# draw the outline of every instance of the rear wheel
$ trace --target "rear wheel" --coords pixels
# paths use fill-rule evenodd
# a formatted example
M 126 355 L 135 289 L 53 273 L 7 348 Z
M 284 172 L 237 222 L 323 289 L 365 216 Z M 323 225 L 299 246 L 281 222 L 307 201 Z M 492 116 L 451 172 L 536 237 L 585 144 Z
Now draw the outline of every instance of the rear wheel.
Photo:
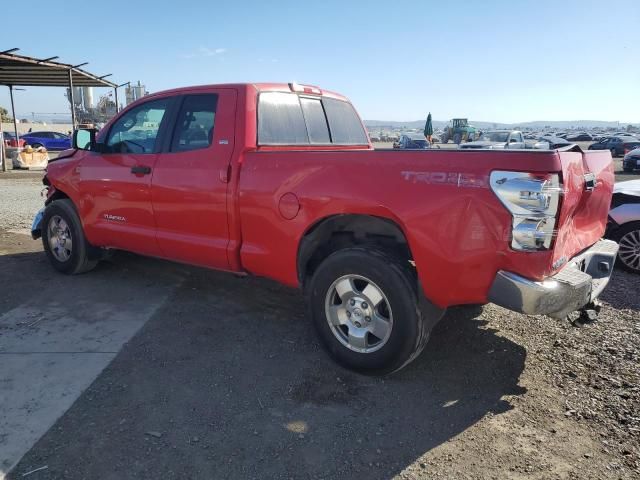
M 462 141 L 462 136 L 460 133 L 456 133 L 453 138 L 453 142 L 458 145 L 460 145 Z
M 612 149 L 610 149 L 611 154 L 612 158 L 615 158 L 617 156 L 616 151 L 613 147 Z
M 418 307 L 416 281 L 407 265 L 383 251 L 374 248 L 352 247 L 332 253 L 317 269 L 306 287 L 305 292 L 315 327 L 324 345 L 332 357 L 343 366 L 363 373 L 376 374 L 386 374 L 398 370 L 417 357 L 427 343 L 432 323 L 426 321 Z
M 633 273 L 640 273 L 640 222 L 632 222 L 621 227 L 621 229 L 615 234 L 615 239 L 619 244 L 618 258 L 619 262 L 618 264 L 624 269 Z
M 86 240 L 79 217 L 72 202 L 67 199 L 60 199 L 53 202 L 46 207 L 42 221 L 42 241 L 46 254 L 54 268 L 63 273 L 70 274 L 78 274 L 86 272 L 94 268 L 98 261 L 90 259 L 89 253 L 92 248 Z

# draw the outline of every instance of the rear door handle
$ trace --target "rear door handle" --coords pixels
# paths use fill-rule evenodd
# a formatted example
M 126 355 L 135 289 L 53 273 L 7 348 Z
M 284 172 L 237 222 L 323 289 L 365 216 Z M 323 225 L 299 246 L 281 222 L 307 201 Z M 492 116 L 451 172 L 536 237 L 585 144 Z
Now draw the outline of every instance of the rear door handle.
M 151 173 L 151 167 L 147 166 L 135 166 L 131 168 L 131 173 L 138 174 L 146 175 Z

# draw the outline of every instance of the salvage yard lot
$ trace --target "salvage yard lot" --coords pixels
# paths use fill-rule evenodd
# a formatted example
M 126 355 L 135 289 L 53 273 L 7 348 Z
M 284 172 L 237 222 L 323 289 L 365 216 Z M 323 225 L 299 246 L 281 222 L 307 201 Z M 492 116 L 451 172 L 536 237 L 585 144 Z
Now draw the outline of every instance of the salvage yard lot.
M 32 216 L 41 204 L 39 174 L 13 172 L 0 178 L 0 280 L 3 292 L 0 307 L 0 478 L 26 452 L 7 478 L 16 478 L 40 468 L 28 479 L 215 478 L 522 478 L 637 478 L 640 473 L 640 297 L 640 277 L 617 271 L 603 297 L 604 307 L 599 322 L 579 327 L 547 318 L 527 317 L 493 306 L 452 309 L 435 330 L 424 354 L 401 373 L 385 378 L 364 377 L 344 370 L 331 361 L 318 345 L 299 293 L 266 280 L 234 276 L 121 253 L 85 276 L 67 277 L 55 273 L 46 260 L 41 245 L 25 234 Z

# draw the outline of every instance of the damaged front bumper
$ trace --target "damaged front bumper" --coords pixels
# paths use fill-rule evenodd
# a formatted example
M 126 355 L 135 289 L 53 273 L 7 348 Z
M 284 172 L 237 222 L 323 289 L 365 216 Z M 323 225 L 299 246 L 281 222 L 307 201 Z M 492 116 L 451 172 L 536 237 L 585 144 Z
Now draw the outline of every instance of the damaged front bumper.
M 541 281 L 530 280 L 512 272 L 500 271 L 496 275 L 488 296 L 489 301 L 511 310 L 532 315 L 548 315 L 555 318 L 564 318 L 571 312 L 582 309 L 593 302 L 601 293 L 609 281 L 618 249 L 617 243 L 609 240 L 601 240 L 591 247 L 570 260 L 567 265 L 554 275 Z
M 36 214 L 32 223 L 31 231 L 31 235 L 34 240 L 36 240 L 41 237 L 41 226 L 45 208 L 41 208 Z

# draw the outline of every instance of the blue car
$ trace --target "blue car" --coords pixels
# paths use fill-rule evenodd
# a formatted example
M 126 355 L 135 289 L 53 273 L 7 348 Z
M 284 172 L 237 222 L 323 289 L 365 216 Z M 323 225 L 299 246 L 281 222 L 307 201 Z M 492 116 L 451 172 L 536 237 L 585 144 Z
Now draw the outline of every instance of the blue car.
M 41 131 L 37 132 L 31 132 L 21 135 L 21 139 L 25 140 L 26 143 L 34 148 L 43 146 L 48 150 L 63 150 L 71 148 L 71 138 L 64 134 L 52 131 Z

